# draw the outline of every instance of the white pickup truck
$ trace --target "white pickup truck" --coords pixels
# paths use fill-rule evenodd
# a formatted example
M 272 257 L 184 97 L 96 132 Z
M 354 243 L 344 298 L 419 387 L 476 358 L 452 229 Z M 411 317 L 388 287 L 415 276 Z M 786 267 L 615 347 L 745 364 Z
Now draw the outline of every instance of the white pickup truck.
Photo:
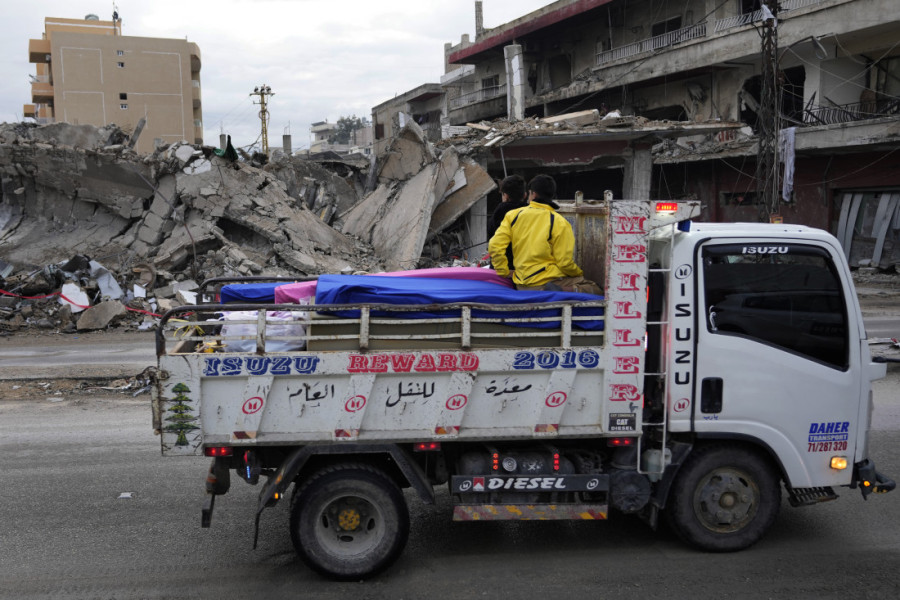
M 529 306 L 487 305 L 474 301 L 435 306 L 219 304 L 182 307 L 164 314 L 157 339 L 158 371 L 153 397 L 154 427 L 161 436 L 162 454 L 212 456 L 202 523 L 209 527 L 216 496 L 228 492 L 232 472 L 252 485 L 262 482 L 256 518 L 292 490 L 289 528 L 295 548 L 308 566 L 334 579 L 365 578 L 389 566 L 403 550 L 410 530 L 404 487 L 425 503 L 433 503 L 437 486 L 447 486 L 455 520 L 606 519 L 611 511 L 638 514 L 654 527 L 662 513 L 683 540 L 704 550 L 735 551 L 756 543 L 777 517 L 783 486 L 793 507 L 836 499 L 835 487 L 860 487 L 863 495 L 893 490 L 894 482 L 877 472 L 868 457 L 872 381 L 885 376 L 885 365 L 872 362 L 851 274 L 838 241 L 826 232 L 795 225 L 696 223 L 697 202 L 605 201 L 562 208 L 575 227 L 580 262 L 601 267 L 606 296 Z M 228 335 L 203 315 L 235 310 L 254 311 L 251 353 L 229 351 Z M 292 334 L 273 336 L 267 313 L 301 309 Z M 301 350 L 265 351 L 293 335 Z M 192 332 L 179 319 L 195 312 Z M 430 318 L 421 319 L 421 310 L 438 310 Z M 169 333 L 180 327 L 177 344 Z

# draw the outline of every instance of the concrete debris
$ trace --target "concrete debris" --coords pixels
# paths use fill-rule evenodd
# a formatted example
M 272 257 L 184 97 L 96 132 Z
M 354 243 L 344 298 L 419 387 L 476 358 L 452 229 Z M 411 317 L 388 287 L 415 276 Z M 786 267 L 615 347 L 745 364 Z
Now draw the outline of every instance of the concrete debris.
M 698 152 L 717 151 L 749 143 L 751 131 L 740 123 L 714 122 L 653 121 L 644 117 L 623 115 L 619 110 L 612 110 L 602 114 L 597 109 L 592 109 L 543 118 L 533 117 L 512 121 L 500 118 L 491 122 L 467 123 L 465 133 L 446 138 L 438 143 L 438 148 L 453 144 L 462 154 L 476 154 L 487 149 L 501 147 L 529 137 L 601 134 L 605 132 L 616 132 L 656 134 L 669 133 L 685 152 Z M 678 147 L 674 139 L 667 139 L 653 147 L 654 161 L 659 162 L 656 157 L 669 155 Z
M 378 182 L 383 183 L 387 181 L 405 181 L 422 171 L 424 167 L 434 162 L 436 158 L 433 146 L 427 142 L 423 131 L 414 121 L 408 120 L 388 147 L 378 172 Z
M 447 195 L 433 212 L 428 229 L 430 236 L 441 233 L 448 228 L 477 202 L 497 187 L 492 178 L 472 159 L 464 158 L 460 169 L 462 173 L 453 178 L 464 182 L 463 186 L 451 188 Z
M 77 321 L 77 330 L 80 331 L 102 329 L 106 328 L 116 318 L 123 317 L 126 313 L 126 308 L 121 302 L 115 301 L 104 301 L 86 310 Z
M 239 275 L 303 276 L 345 270 L 381 271 L 386 264 L 368 245 L 329 226 L 332 216 L 357 204 L 368 174 L 367 160 L 338 165 L 335 169 L 285 156 L 260 168 L 216 155 L 213 149 L 182 143 L 159 147 L 153 155 L 139 155 L 130 148 L 127 135 L 115 126 L 103 127 L 55 125 L 0 124 L 0 289 L 20 297 L 58 294 L 68 280 L 84 291 L 78 303 L 84 306 L 107 299 L 128 303 L 143 291 L 142 307 L 155 308 L 157 289 L 185 281 Z M 0 313 L 0 330 L 37 325 L 37 319 L 21 315 L 21 309 L 40 302 L 20 299 Z M 74 323 L 58 315 L 59 308 L 48 308 L 40 323 L 63 330 L 75 330 Z M 180 285 L 172 288 L 172 300 L 178 291 L 191 291 Z M 71 314 L 81 310 L 64 302 Z M 269 161 L 254 159 L 260 165 Z
M 337 226 L 344 232 L 359 238 L 373 247 L 384 259 L 389 270 L 414 268 L 418 266 L 427 240 L 451 225 L 470 207 L 494 188 L 495 184 L 484 170 L 471 159 L 461 159 L 455 147 L 447 146 L 438 157 L 432 145 L 425 140 L 418 125 L 409 120 L 394 140 L 379 167 L 379 186 L 355 206 L 338 217 Z

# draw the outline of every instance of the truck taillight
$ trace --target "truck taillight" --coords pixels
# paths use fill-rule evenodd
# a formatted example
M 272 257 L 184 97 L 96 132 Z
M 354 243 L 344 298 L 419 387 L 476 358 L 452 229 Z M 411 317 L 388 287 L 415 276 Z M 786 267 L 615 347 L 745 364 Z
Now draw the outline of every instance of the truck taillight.
M 629 437 L 618 437 L 614 438 L 609 438 L 607 441 L 607 445 L 613 447 L 620 447 L 633 446 L 635 443 L 635 438 Z
M 554 472 L 558 472 L 560 468 L 560 457 L 559 453 L 554 453 L 553 456 L 553 468 Z
M 657 202 L 655 206 L 656 213 L 674 213 L 678 210 L 678 206 L 677 202 Z
M 492 456 L 492 470 L 495 471 L 499 471 L 499 464 L 500 462 L 499 453 L 493 453 Z
M 440 442 L 424 442 L 422 443 L 416 443 L 413 447 L 413 452 L 420 452 L 439 451 L 441 450 L 441 446 Z
M 204 455 L 208 457 L 228 457 L 233 455 L 233 447 L 222 447 L 208 446 L 204 448 Z

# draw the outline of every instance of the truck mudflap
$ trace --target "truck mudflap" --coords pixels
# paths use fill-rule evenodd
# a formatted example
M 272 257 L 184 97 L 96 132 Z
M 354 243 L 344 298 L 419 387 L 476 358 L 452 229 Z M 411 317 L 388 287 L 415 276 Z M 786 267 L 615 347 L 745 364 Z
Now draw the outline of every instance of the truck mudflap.
M 868 459 L 854 465 L 854 477 L 852 487 L 859 486 L 864 500 L 870 493 L 886 493 L 895 489 L 896 485 L 895 481 L 877 471 L 873 462 Z

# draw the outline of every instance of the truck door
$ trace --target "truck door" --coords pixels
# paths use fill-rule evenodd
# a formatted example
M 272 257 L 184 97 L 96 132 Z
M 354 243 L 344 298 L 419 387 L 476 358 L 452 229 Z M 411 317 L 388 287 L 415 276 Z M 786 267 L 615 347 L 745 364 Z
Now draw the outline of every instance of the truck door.
M 779 241 L 764 241 L 748 243 L 707 243 L 698 250 L 697 345 L 692 413 L 693 429 L 701 436 L 753 439 L 768 446 L 781 461 L 793 488 L 801 488 L 849 484 L 853 469 L 838 471 L 830 467 L 831 456 L 845 456 L 852 465 L 855 447 L 861 385 L 858 320 L 848 318 L 847 287 L 834 263 L 835 248 L 815 244 Z

